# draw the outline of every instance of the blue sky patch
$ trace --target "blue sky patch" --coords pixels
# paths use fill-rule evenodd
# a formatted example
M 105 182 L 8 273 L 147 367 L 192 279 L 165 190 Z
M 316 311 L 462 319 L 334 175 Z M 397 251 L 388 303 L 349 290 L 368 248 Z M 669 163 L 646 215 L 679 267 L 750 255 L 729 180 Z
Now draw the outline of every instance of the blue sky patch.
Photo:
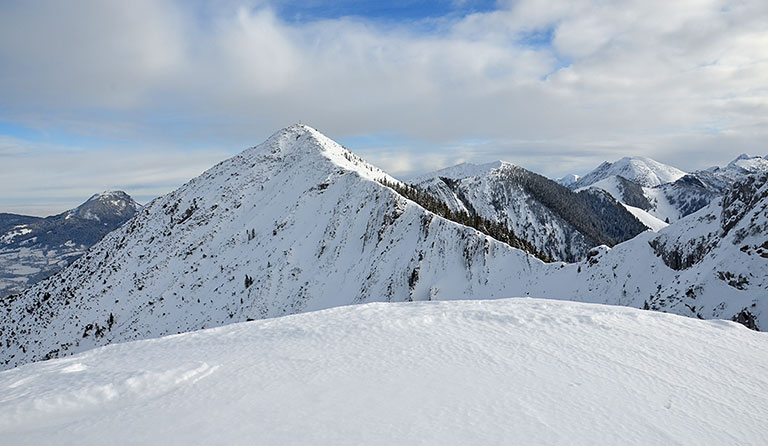
M 460 17 L 471 13 L 492 11 L 496 8 L 496 2 L 487 0 L 469 0 L 462 2 L 446 0 L 433 1 L 415 0 L 400 0 L 384 2 L 364 2 L 349 0 L 330 1 L 318 0 L 303 1 L 291 0 L 272 2 L 272 7 L 276 10 L 277 14 L 286 20 L 299 23 L 323 19 L 331 19 L 348 16 L 354 16 L 376 21 L 414 21 L 455 15 Z

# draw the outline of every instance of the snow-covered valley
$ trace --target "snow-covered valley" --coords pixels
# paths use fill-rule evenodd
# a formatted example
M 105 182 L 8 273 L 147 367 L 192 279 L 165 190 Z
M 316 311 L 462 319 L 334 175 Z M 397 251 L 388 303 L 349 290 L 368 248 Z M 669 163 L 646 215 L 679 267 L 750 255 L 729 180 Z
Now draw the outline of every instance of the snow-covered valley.
M 429 445 L 508 444 L 588 445 L 603 444 L 644 445 L 762 445 L 768 437 L 768 337 L 729 321 L 705 321 L 628 308 L 533 299 L 357 305 L 268 320 L 245 323 L 157 339 L 112 345 L 66 358 L 26 365 L 0 373 L 0 436 L 4 445 L 69 445 L 138 444 L 147 445 L 232 444 L 290 445 L 297 444 L 420 444 Z

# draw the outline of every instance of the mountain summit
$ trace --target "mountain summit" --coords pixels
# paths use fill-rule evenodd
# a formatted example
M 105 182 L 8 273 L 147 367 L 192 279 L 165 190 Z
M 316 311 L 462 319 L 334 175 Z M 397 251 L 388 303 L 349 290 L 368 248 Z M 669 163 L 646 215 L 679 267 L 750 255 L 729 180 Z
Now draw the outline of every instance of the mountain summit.
M 107 234 L 132 217 L 140 206 L 129 195 L 122 191 L 109 191 L 91 196 L 88 200 L 76 208 L 57 215 L 44 218 L 11 214 L 0 214 L 0 297 L 17 292 L 55 273 L 65 266 L 72 262 Z
M 2 361 L 9 365 L 63 355 L 114 342 L 153 337 L 244 321 L 362 302 L 455 299 L 470 295 L 497 297 L 522 293 L 531 269 L 542 262 L 469 228 L 435 216 L 377 181 L 397 181 L 313 129 L 303 125 L 295 125 L 279 131 L 263 143 L 222 162 L 172 192 L 147 204 L 133 219 L 109 235 L 54 280 L 44 281 L 15 299 L 7 301 L 0 317 L 0 337 L 10 340 Z M 492 277 L 517 277 L 512 288 Z M 487 258 L 505 258 L 505 262 L 486 265 Z
M 605 162 L 592 171 L 577 180 L 572 186 L 573 189 L 583 188 L 613 176 L 620 176 L 642 186 L 651 187 L 673 182 L 686 175 L 686 173 L 674 167 L 661 163 L 650 158 L 637 156 L 639 157 L 624 157 L 613 163 Z
M 67 212 L 65 218 L 78 217 L 85 220 L 95 220 L 107 225 L 111 224 L 118 221 L 123 222 L 130 218 L 141 207 L 128 194 L 122 191 L 105 191 L 105 192 L 91 196 L 88 200 L 76 208 Z

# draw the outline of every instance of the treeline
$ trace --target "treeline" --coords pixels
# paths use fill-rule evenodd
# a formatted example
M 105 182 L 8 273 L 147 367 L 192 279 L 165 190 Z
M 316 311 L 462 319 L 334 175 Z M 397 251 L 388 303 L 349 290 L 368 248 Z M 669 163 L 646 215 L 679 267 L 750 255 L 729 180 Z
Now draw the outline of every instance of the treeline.
M 523 250 L 546 262 L 553 261 L 545 254 L 540 252 L 529 242 L 516 236 L 514 232 L 501 223 L 491 221 L 483 218 L 475 213 L 471 214 L 465 211 L 453 211 L 441 200 L 421 189 L 408 185 L 395 183 L 382 179 L 379 183 L 391 188 L 404 197 L 415 202 L 425 209 L 435 214 L 452 221 L 475 229 L 491 237 L 512 247 Z
M 632 238 L 648 229 L 643 224 L 620 204 L 603 191 L 587 190 L 577 193 L 547 178 L 518 167 L 514 172 L 508 173 L 506 180 L 518 184 L 530 195 L 574 227 L 586 237 L 594 247 L 601 244 L 612 246 Z

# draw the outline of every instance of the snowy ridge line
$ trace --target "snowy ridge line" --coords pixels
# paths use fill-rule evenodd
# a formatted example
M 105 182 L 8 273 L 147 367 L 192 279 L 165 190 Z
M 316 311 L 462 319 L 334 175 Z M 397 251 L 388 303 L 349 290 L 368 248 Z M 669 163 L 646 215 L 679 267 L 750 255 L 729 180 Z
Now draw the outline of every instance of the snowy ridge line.
M 610 196 L 600 191 L 589 191 L 577 193 L 547 178 L 506 162 L 496 162 L 478 166 L 465 164 L 423 175 L 414 186 L 443 201 L 452 212 L 477 216 L 506 228 L 542 254 L 541 258 L 573 262 L 583 259 L 590 249 L 603 244 L 611 246 L 631 238 L 647 229 L 636 217 Z
M 613 163 L 605 162 L 589 173 L 580 178 L 574 182 L 572 187 L 575 189 L 589 186 L 597 182 L 613 176 L 620 176 L 642 186 L 651 187 L 673 182 L 685 176 L 686 172 L 646 157 L 634 156 L 636 157 L 625 157 Z

